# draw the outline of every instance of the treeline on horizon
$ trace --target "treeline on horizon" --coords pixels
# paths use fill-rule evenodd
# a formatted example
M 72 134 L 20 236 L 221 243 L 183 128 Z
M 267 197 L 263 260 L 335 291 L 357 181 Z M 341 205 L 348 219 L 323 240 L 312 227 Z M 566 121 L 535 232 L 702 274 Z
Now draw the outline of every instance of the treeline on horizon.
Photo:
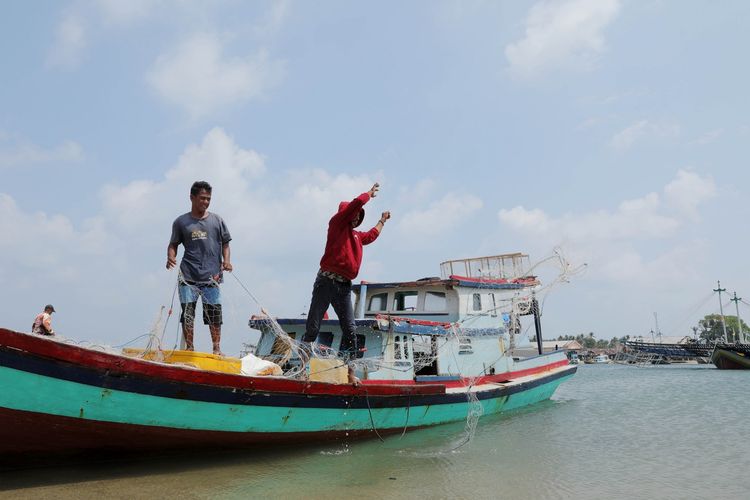
M 692 334 L 683 335 L 698 341 L 710 342 L 722 340 L 724 336 L 724 325 L 726 328 L 727 342 L 744 342 L 746 337 L 750 335 L 750 328 L 741 318 L 725 314 L 723 327 L 721 315 L 717 314 L 710 314 L 699 320 L 696 326 L 691 327 Z M 658 333 L 651 331 L 645 335 L 614 337 L 608 340 L 604 339 L 597 339 L 594 331 L 586 334 L 560 336 L 555 340 L 564 341 L 576 340 L 585 348 L 615 348 L 628 340 L 638 338 L 649 339 L 653 338 L 658 341 Z M 742 338 L 738 335 L 739 331 L 744 332 Z M 739 323 L 741 330 L 737 327 Z

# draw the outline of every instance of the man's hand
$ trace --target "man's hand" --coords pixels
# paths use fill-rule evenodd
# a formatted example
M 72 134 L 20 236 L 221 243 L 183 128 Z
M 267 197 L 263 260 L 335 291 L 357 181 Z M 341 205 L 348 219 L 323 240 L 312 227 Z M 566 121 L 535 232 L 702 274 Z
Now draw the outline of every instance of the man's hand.
M 176 258 L 169 256 L 171 257 L 168 257 L 166 265 L 166 269 L 168 270 L 172 268 L 176 265 Z
M 368 192 L 370 198 L 374 198 L 379 189 L 379 183 L 376 182 Z
M 232 264 L 226 261 L 225 260 L 222 264 L 222 270 L 230 272 L 232 272 L 233 268 Z
M 381 223 L 385 223 L 389 218 L 390 220 L 391 215 L 390 211 L 386 211 L 382 213 L 380 220 Z

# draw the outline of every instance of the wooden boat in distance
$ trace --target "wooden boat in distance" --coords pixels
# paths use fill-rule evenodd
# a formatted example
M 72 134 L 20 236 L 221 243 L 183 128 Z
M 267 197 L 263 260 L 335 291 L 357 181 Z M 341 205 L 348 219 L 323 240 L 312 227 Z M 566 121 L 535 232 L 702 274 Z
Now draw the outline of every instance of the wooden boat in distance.
M 499 413 L 549 399 L 560 383 L 576 373 L 563 351 L 515 360 L 507 347 L 509 329 L 502 315 L 492 314 L 503 295 L 515 296 L 533 286 L 537 280 L 494 282 L 464 280 L 453 277 L 412 282 L 362 285 L 356 288 L 358 308 L 362 313 L 356 324 L 366 350 L 357 362 L 360 384 L 322 382 L 278 376 L 249 376 L 168 363 L 80 347 L 58 338 L 0 329 L 0 462 L 16 463 L 24 458 L 99 451 L 118 453 L 151 450 L 241 448 L 266 443 L 296 443 L 381 436 L 466 419 L 468 415 Z M 263 330 L 255 355 L 273 358 L 276 340 L 261 320 L 251 320 L 250 326 Z M 337 347 L 342 333 L 337 321 L 324 321 L 317 343 Z M 305 320 L 296 318 L 277 321 L 291 337 L 299 333 Z M 455 335 L 456 321 L 472 324 Z
M 716 345 L 711 355 L 711 362 L 719 369 L 750 369 L 750 344 L 731 344 L 723 343 Z
M 634 341 L 629 341 L 624 344 L 631 358 L 645 353 L 653 357 L 648 359 L 650 363 L 655 363 L 659 360 L 696 360 L 705 362 L 709 360 L 719 369 L 750 369 L 750 344 L 732 343 L 721 342 L 717 343 L 689 342 L 674 344 L 649 343 Z M 623 356 L 623 360 L 627 361 L 629 357 Z

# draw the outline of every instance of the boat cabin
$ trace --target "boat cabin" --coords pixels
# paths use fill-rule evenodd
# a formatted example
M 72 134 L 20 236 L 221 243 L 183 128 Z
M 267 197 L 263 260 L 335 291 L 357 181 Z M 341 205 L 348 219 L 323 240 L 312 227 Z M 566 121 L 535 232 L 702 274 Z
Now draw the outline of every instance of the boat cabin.
M 509 370 L 507 351 L 510 346 L 511 334 L 520 332 L 520 316 L 531 314 L 531 292 L 539 283 L 536 277 L 525 275 L 524 254 L 507 254 L 498 256 L 441 263 L 441 277 L 425 278 L 410 282 L 362 283 L 353 286 L 357 344 L 359 350 L 355 366 L 360 379 L 395 380 L 429 380 L 466 376 L 490 375 Z M 285 360 L 288 349 L 263 319 L 250 320 L 250 327 L 262 331 L 256 350 L 256 355 L 272 361 Z M 337 350 L 341 347 L 342 332 L 337 320 L 322 320 L 316 343 Z M 306 318 L 281 318 L 276 321 L 291 338 L 300 340 L 305 330 Z M 291 358 L 286 363 L 299 363 L 299 359 Z M 453 274 L 460 268 L 463 274 Z

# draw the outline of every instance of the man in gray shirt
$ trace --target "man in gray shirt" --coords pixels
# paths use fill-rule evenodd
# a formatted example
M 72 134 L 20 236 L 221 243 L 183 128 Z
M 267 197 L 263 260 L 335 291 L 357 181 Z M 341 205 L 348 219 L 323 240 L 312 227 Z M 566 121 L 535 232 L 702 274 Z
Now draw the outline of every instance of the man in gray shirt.
M 166 268 L 171 269 L 176 265 L 177 249 L 181 243 L 184 247 L 184 253 L 180 266 L 179 293 L 182 310 L 181 320 L 186 350 L 194 350 L 194 327 L 195 309 L 199 296 L 202 300 L 204 324 L 209 326 L 214 354 L 221 355 L 220 344 L 222 317 L 221 299 L 219 285 L 223 280 L 223 271 L 232 271 L 230 260 L 230 246 L 231 236 L 223 219 L 216 214 L 207 211 L 210 203 L 212 188 L 210 184 L 204 181 L 195 181 L 190 190 L 191 211 L 178 217 L 173 223 L 172 233 L 168 247 Z

